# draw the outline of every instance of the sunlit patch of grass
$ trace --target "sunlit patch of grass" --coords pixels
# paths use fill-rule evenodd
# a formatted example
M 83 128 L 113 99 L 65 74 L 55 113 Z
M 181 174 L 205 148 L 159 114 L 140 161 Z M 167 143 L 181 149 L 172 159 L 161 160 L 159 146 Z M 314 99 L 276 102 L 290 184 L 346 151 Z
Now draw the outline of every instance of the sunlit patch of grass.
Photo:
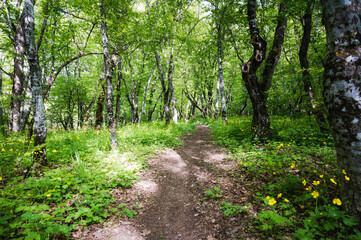
M 177 125 L 173 124 L 166 126 L 161 122 L 151 122 L 149 123 L 120 126 L 117 130 L 118 135 L 119 149 L 115 151 L 111 150 L 108 130 L 83 129 L 71 131 L 58 130 L 49 132 L 47 140 L 47 157 L 49 165 L 45 167 L 32 167 L 33 161 L 33 139 L 27 140 L 24 135 L 14 135 L 7 138 L 2 137 L 0 144 L 0 212 L 0 237 L 5 239 L 14 238 L 23 239 L 27 237 L 34 239 L 66 238 L 78 225 L 85 226 L 90 224 L 103 222 L 113 214 L 123 214 L 125 208 L 116 208 L 114 197 L 112 193 L 113 189 L 120 189 L 131 187 L 139 172 L 146 167 L 147 159 L 152 155 L 166 147 L 172 147 L 182 144 L 181 136 L 196 129 L 194 125 L 181 122 Z

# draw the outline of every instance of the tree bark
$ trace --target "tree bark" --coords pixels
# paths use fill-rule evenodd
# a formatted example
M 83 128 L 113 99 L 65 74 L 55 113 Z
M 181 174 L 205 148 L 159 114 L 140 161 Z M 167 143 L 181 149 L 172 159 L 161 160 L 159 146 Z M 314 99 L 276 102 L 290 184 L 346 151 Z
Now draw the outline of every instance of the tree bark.
M 170 102 L 169 97 L 170 99 L 170 95 L 169 82 L 168 84 L 168 88 L 167 88 L 165 80 L 165 75 L 163 70 L 162 67 L 160 55 L 156 52 L 155 55 L 158 72 L 160 82 L 161 81 L 163 97 L 163 103 L 164 111 L 166 119 L 166 125 L 170 124 Z
M 143 100 L 142 105 L 139 116 L 138 124 L 140 124 L 141 120 L 141 117 L 145 107 L 146 101 L 147 96 L 150 83 L 152 79 L 155 67 L 155 65 L 152 70 L 151 75 L 149 77 L 146 88 L 144 92 Z
M 97 101 L 96 113 L 95 124 L 95 129 L 100 129 L 103 121 L 103 111 L 104 101 L 106 96 L 105 95 L 105 84 L 103 84 L 100 91 Z
M 1 102 L 0 103 L 0 133 L 4 134 L 5 132 L 5 123 L 3 115 L 3 110 Z M 3 76 L 1 70 L 0 73 L 0 97 L 2 96 L 3 92 L 2 92 Z
M 116 127 L 118 127 L 119 117 L 120 117 L 121 103 L 121 85 L 123 80 L 122 71 L 122 59 L 118 59 L 117 66 L 117 77 L 116 94 L 116 104 L 115 115 Z
M 22 129 L 20 128 L 21 110 L 22 96 L 24 80 L 25 80 L 24 69 L 24 59 L 25 51 L 24 53 L 25 48 L 24 29 L 24 11 L 18 21 L 16 28 L 14 43 L 14 67 L 13 82 L 11 99 L 10 110 L 10 126 L 9 130 L 13 132 L 18 132 Z
M 102 38 L 104 54 L 104 71 L 106 80 L 107 88 L 107 102 L 106 106 L 108 114 L 108 128 L 110 133 L 111 147 L 114 151 L 117 147 L 118 149 L 118 144 L 116 132 L 116 124 L 114 120 L 113 109 L 113 96 L 112 77 L 113 79 L 111 68 L 111 58 L 109 53 L 109 49 L 107 31 L 107 25 L 105 17 L 105 12 L 104 1 L 100 0 L 100 10 L 102 17 L 101 25 L 102 33 Z
M 223 48 L 222 44 L 223 33 L 222 26 L 220 20 L 218 20 L 217 25 L 217 32 L 218 36 L 217 41 L 218 61 L 218 77 L 219 87 L 219 91 L 221 98 L 221 113 L 222 119 L 224 123 L 227 123 L 226 105 L 225 88 L 223 72 Z
M 31 80 L 30 82 L 29 76 L 25 77 L 28 79 L 27 83 L 26 98 L 27 98 L 24 104 L 21 116 L 20 127 L 21 131 L 24 131 L 30 115 L 31 109 L 32 95 L 31 88 L 32 90 L 31 84 Z
M 327 123 L 322 110 L 318 104 L 314 92 L 311 82 L 311 75 L 309 69 L 309 63 L 307 55 L 311 39 L 312 21 L 312 14 L 314 6 L 314 3 L 309 3 L 305 13 L 302 17 L 303 34 L 300 47 L 299 54 L 299 58 L 300 64 L 302 71 L 302 78 L 305 92 L 308 94 L 310 101 L 310 105 L 314 114 L 315 114 L 317 122 L 322 132 L 327 130 L 326 124 Z
M 252 128 L 255 132 L 254 137 L 258 139 L 262 142 L 264 142 L 272 137 L 270 127 L 270 122 L 269 115 L 266 103 L 267 99 L 267 95 L 266 91 L 270 88 L 274 72 L 280 56 L 283 44 L 285 31 L 287 24 L 287 19 L 284 14 L 285 12 L 285 8 L 284 4 L 280 4 L 279 11 L 279 18 L 275 32 L 273 44 L 265 62 L 265 67 L 262 73 L 260 82 L 257 78 L 257 71 L 265 59 L 266 55 L 267 43 L 259 34 L 256 15 L 257 4 L 257 0 L 249 0 L 247 5 L 249 26 L 251 37 L 250 43 L 253 45 L 254 51 L 251 59 L 242 65 L 242 77 L 245 83 L 245 85 L 250 97 L 253 109 L 253 115 Z
M 327 0 L 321 1 L 323 12 L 323 22 L 326 28 L 327 44 L 327 54 L 324 75 L 324 99 L 328 112 L 328 119 L 334 138 L 337 155 L 339 177 L 339 183 L 341 187 L 341 191 L 340 196 L 342 200 L 342 206 L 351 214 L 361 217 L 361 22 L 360 18 L 361 6 L 360 1 L 352 0 L 347 1 Z M 345 170 L 348 181 L 342 171 Z
M 36 50 L 34 28 L 35 30 L 34 13 L 34 0 L 25 0 L 24 15 L 24 23 L 25 43 L 26 51 L 29 67 L 32 90 L 33 107 L 34 117 L 34 146 L 41 146 L 39 150 L 35 150 L 34 157 L 36 160 L 41 159 L 43 165 L 47 165 L 46 152 L 46 147 L 45 147 L 47 131 L 44 106 L 42 86 L 41 81 L 41 71 L 39 63 L 38 54 Z

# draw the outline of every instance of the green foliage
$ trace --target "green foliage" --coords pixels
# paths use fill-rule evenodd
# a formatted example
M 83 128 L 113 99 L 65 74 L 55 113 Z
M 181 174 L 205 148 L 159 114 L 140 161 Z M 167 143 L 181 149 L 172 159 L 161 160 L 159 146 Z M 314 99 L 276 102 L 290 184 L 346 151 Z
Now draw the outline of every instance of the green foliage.
M 209 198 L 212 199 L 216 199 L 221 197 L 224 195 L 221 193 L 221 189 L 218 187 L 212 187 L 212 189 L 209 189 L 204 192 L 207 197 L 205 199 Z
M 227 217 L 231 215 L 237 215 L 242 213 L 246 213 L 248 211 L 245 208 L 239 205 L 233 205 L 225 201 L 222 201 L 220 209 L 224 211 L 224 216 Z
M 247 118 L 239 119 L 230 118 L 226 126 L 220 121 L 214 121 L 211 125 L 214 138 L 217 143 L 228 147 L 233 153 L 239 164 L 238 169 L 233 173 L 243 186 L 247 186 L 254 199 L 252 203 L 259 206 L 258 213 L 253 225 L 255 234 L 261 231 L 262 235 L 282 237 L 286 234 L 293 234 L 300 239 L 316 239 L 324 237 L 326 239 L 356 239 L 359 233 L 352 231 L 358 220 L 347 215 L 338 205 L 342 205 L 337 189 L 338 183 L 336 158 L 333 141 L 330 133 L 323 133 L 319 130 L 315 121 L 311 118 L 292 119 L 285 117 L 272 117 L 271 126 L 275 138 L 264 145 L 260 145 L 255 141 L 251 141 L 252 132 L 251 125 L 251 119 Z
M 33 140 L 25 141 L 23 136 L 14 136 L 4 139 L 0 146 L 0 168 L 1 172 L 0 189 L 0 238 L 5 239 L 13 238 L 22 239 L 57 239 L 69 237 L 72 230 L 80 225 L 84 227 L 96 223 L 102 223 L 113 214 L 135 218 L 137 209 L 131 208 L 126 204 L 118 204 L 112 192 L 115 188 L 121 190 L 131 186 L 138 172 L 144 168 L 147 158 L 152 154 L 165 147 L 170 147 L 181 144 L 179 137 L 195 129 L 194 125 L 182 123 L 175 125 L 165 126 L 159 122 L 152 122 L 139 125 L 129 125 L 118 128 L 119 152 L 109 151 L 110 147 L 109 133 L 105 130 L 96 131 L 91 129 L 68 132 L 64 131 L 50 131 L 47 146 L 48 160 L 50 164 L 47 168 L 32 167 L 33 147 Z M 24 179 L 25 173 L 30 168 L 30 176 Z

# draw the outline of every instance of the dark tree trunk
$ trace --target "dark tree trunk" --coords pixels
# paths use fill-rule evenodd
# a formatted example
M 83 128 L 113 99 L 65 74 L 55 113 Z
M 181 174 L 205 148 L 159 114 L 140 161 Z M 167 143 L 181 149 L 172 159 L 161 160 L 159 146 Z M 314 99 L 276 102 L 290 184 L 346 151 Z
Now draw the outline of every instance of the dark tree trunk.
M 354 0 L 344 1 L 330 0 L 326 1 L 321 1 L 323 12 L 323 22 L 326 28 L 327 44 L 327 54 L 324 75 L 324 99 L 328 112 L 328 119 L 334 138 L 337 155 L 339 175 L 339 183 L 341 187 L 341 191 L 340 196 L 342 200 L 342 206 L 351 214 L 361 217 L 361 22 L 360 18 L 361 6 L 361 2 Z M 348 182 L 341 170 L 346 170 Z
M 97 101 L 96 114 L 95 123 L 95 127 L 96 129 L 100 129 L 102 125 L 103 121 L 103 109 L 105 97 L 106 97 L 105 92 L 105 84 L 103 84 L 98 97 Z
M 20 128 L 21 110 L 22 96 L 24 80 L 25 80 L 24 69 L 24 60 L 25 50 L 24 46 L 25 42 L 24 35 L 24 12 L 23 12 L 17 24 L 15 35 L 14 44 L 14 55 L 15 53 L 14 62 L 14 68 L 13 81 L 11 101 L 10 110 L 10 126 L 9 130 L 14 132 L 18 132 L 22 129 Z
M 46 143 L 47 128 L 46 125 L 45 113 L 41 80 L 41 71 L 39 63 L 38 54 L 36 50 L 34 27 L 35 29 L 34 14 L 34 4 L 33 0 L 25 0 L 24 15 L 24 22 L 25 44 L 28 62 L 30 70 L 30 75 L 32 90 L 33 107 L 34 115 L 34 147 L 41 145 L 40 149 L 35 151 L 34 154 L 35 159 L 41 159 L 43 166 L 47 164 L 45 143 Z
M 259 30 L 257 26 L 256 12 L 257 6 L 257 1 L 253 0 L 249 0 L 247 5 L 248 9 L 248 18 L 251 37 L 250 43 L 253 45 L 254 51 L 251 59 L 242 66 L 242 75 L 245 85 L 250 97 L 253 109 L 253 115 L 252 128 L 255 132 L 254 137 L 263 142 L 271 138 L 270 121 L 266 103 L 267 99 L 267 95 L 266 91 L 270 88 L 274 72 L 280 56 L 283 44 L 285 31 L 287 24 L 287 20 L 285 16 L 285 8 L 283 4 L 280 5 L 279 10 L 279 18 L 274 37 L 273 45 L 269 53 L 265 62 L 265 67 L 262 73 L 260 82 L 258 79 L 257 74 L 258 67 L 260 67 L 266 56 L 267 43 L 259 34 Z
M 305 92 L 307 93 L 309 97 L 312 110 L 316 117 L 317 122 L 320 127 L 321 131 L 326 131 L 327 129 L 326 125 L 327 123 L 322 110 L 318 105 L 311 82 L 311 75 L 309 69 L 309 63 L 307 55 L 309 46 L 311 40 L 312 20 L 312 15 L 314 3 L 310 3 L 307 7 L 305 14 L 302 17 L 303 35 L 299 52 L 299 58 L 300 64 L 302 71 L 302 76 L 304 88 Z
M 105 9 L 103 4 L 104 4 L 103 0 L 100 0 L 100 10 L 102 18 L 101 26 L 102 32 L 102 36 L 104 55 L 104 71 L 106 80 L 107 88 L 107 102 L 106 107 L 108 114 L 108 128 L 110 133 L 111 147 L 114 151 L 117 147 L 118 149 L 118 144 L 116 132 L 116 122 L 114 121 L 113 108 L 113 94 L 112 77 L 113 79 L 111 68 L 111 59 L 109 51 L 108 39 L 107 32 L 107 24 L 105 18 Z
M 159 54 L 157 52 L 155 55 L 158 72 L 159 78 L 161 82 L 162 87 L 163 99 L 163 105 L 164 109 L 163 109 L 165 114 L 166 122 L 167 125 L 170 124 L 171 115 L 170 110 L 170 95 L 169 82 L 168 84 L 168 88 L 167 88 L 165 80 L 165 75 L 162 68 L 161 59 Z M 161 118 L 163 119 L 162 115 Z M 172 60 L 171 58 L 170 62 Z

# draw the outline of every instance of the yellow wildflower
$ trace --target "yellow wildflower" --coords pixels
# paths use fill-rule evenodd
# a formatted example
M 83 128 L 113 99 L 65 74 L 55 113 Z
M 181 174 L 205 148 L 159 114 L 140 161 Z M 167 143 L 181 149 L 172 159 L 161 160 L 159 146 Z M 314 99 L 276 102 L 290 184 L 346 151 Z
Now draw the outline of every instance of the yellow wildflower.
M 315 191 L 314 191 L 310 194 L 315 198 L 319 197 L 319 192 Z
M 331 177 L 330 181 L 335 184 L 337 184 L 337 182 L 332 178 Z
M 270 198 L 270 196 L 267 196 L 266 199 L 269 200 Z
M 10 149 L 11 152 L 13 152 L 13 149 Z
M 13 168 L 15 172 L 16 170 L 17 172 L 17 168 Z
M 292 163 L 291 168 L 295 168 L 295 163 Z
M 342 171 L 342 173 L 346 175 L 346 172 L 344 168 Z
M 323 178 L 325 176 L 323 175 L 319 175 L 320 178 Z
M 351 179 L 349 177 L 345 175 L 345 179 L 348 181 Z
M 51 151 L 55 153 L 56 151 L 57 150 L 53 150 Z
M 318 185 L 320 184 L 320 181 L 313 181 L 313 185 L 317 186 Z
M 310 187 L 307 187 L 306 189 L 307 191 L 311 191 L 312 189 L 311 185 Z
M 4 152 L 5 150 L 3 147 L 1 151 Z
M 300 208 L 303 209 L 304 207 L 304 205 L 300 205 Z
M 0 180 L 1 182 L 2 178 L 0 175 Z
M 278 198 L 280 198 L 282 195 L 282 193 L 279 193 L 277 197 Z
M 284 200 L 287 204 L 289 201 L 289 200 L 285 198 Z
M 43 153 L 43 151 L 39 151 L 39 153 Z
M 269 200 L 268 204 L 271 206 L 277 203 L 277 201 L 273 198 Z
M 340 206 L 342 203 L 340 199 L 339 198 L 335 198 L 334 200 L 333 198 L 333 204 Z
M 45 196 L 50 197 L 52 195 L 49 193 Z
M 306 184 L 306 180 L 303 180 L 302 183 L 305 187 Z
M 25 155 L 29 155 L 29 152 L 26 152 Z

